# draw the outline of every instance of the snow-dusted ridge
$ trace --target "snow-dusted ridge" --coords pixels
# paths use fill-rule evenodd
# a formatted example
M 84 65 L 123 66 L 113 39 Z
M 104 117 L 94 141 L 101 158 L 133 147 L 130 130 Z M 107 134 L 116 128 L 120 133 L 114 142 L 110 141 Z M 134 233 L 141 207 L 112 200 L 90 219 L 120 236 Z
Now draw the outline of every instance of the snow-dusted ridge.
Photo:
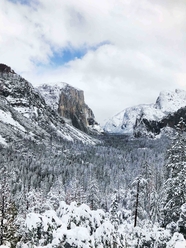
M 45 100 L 39 92 L 27 81 L 16 74 L 14 74 L 10 73 L 1 73 L 0 78 L 0 126 L 1 144 L 5 145 L 8 139 L 11 140 L 17 140 L 18 136 L 26 137 L 26 136 L 30 137 L 29 133 L 34 134 L 37 139 L 45 139 L 49 140 L 51 135 L 71 141 L 80 141 L 84 143 L 91 144 L 95 144 L 97 141 L 85 133 L 82 132 L 71 126 L 67 123 L 47 104 Z M 63 83 L 63 87 L 67 86 Z
M 37 89 L 41 94 L 44 98 L 47 104 L 52 107 L 56 112 L 58 108 L 59 99 L 60 97 L 60 93 L 63 88 L 67 87 L 68 84 L 64 82 L 60 82 L 53 85 L 44 84 L 44 85 L 38 87 Z
M 171 113 L 175 112 L 179 109 L 186 106 L 186 91 L 177 89 L 174 91 L 168 91 L 170 92 L 165 91 L 161 92 L 155 104 L 143 104 L 132 107 L 127 108 L 122 111 L 111 118 L 105 123 L 104 128 L 105 132 L 111 133 L 128 134 L 132 134 L 137 120 L 142 118 L 142 117 L 150 121 L 159 121 L 166 116 Z

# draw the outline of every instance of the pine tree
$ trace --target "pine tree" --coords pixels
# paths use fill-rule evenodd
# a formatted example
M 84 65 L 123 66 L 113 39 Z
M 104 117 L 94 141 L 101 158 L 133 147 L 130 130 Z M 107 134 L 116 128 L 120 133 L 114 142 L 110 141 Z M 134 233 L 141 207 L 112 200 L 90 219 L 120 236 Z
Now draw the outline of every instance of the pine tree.
M 110 214 L 110 220 L 113 225 L 116 231 L 117 230 L 118 230 L 119 223 L 118 208 L 118 197 L 119 196 L 115 195 L 114 199 L 111 205 Z
M 112 246 L 110 247 L 116 248 L 123 247 L 121 240 L 121 236 L 118 231 L 118 226 L 119 228 L 120 221 L 118 213 L 118 203 L 119 197 L 117 193 L 115 193 L 115 195 L 111 205 L 110 212 L 110 220 L 112 224 L 114 227 L 114 229 L 112 233 L 111 234 L 111 240 Z
M 99 190 L 97 181 L 94 179 L 93 178 L 90 182 L 87 194 L 87 201 L 89 205 L 91 210 L 95 210 L 99 208 L 100 203 Z
M 151 198 L 150 205 L 150 219 L 153 223 L 157 223 L 160 219 L 160 204 L 161 206 L 160 200 L 160 196 L 156 191 L 155 189 L 154 189 L 151 194 L 150 197 Z
M 147 214 L 150 219 L 151 202 L 151 194 L 153 190 L 153 186 L 154 182 L 153 181 L 153 176 L 152 165 L 151 165 L 146 161 L 142 164 L 141 171 L 141 178 L 145 179 L 144 192 L 144 208 L 147 213 Z
M 143 200 L 144 200 L 143 206 L 148 218 L 149 219 L 154 223 L 158 221 L 160 217 L 159 212 L 160 203 L 159 200 L 158 187 L 156 187 L 156 180 L 157 174 L 156 176 L 157 171 L 154 169 L 153 165 L 146 161 L 142 164 L 141 171 L 141 178 L 145 179 L 145 182 L 143 190 L 144 194 Z
M 177 135 L 171 148 L 167 151 L 168 156 L 168 160 L 165 166 L 165 174 L 166 180 L 163 186 L 163 194 L 164 196 L 162 204 L 163 204 L 163 208 L 162 212 L 163 216 L 162 225 L 165 226 L 172 222 L 177 222 L 179 218 L 181 210 L 181 206 L 186 202 L 186 179 L 185 181 L 186 173 L 186 154 L 184 134 L 185 128 L 185 124 L 182 117 L 180 121 L 176 127 L 177 131 Z

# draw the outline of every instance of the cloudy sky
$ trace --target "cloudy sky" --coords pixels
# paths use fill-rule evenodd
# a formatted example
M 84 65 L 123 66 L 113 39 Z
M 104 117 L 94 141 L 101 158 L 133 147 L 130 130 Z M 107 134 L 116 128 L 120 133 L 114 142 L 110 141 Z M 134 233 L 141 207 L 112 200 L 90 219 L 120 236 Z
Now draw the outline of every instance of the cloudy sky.
M 186 0 L 180 0 L 0 0 L 0 63 L 4 63 L 10 66 L 19 74 L 36 86 L 45 83 L 66 82 L 84 91 L 86 103 L 92 108 L 98 121 L 102 123 L 104 119 L 111 117 L 125 108 L 142 103 L 154 103 L 160 91 L 165 90 L 173 90 L 177 88 L 186 89 Z

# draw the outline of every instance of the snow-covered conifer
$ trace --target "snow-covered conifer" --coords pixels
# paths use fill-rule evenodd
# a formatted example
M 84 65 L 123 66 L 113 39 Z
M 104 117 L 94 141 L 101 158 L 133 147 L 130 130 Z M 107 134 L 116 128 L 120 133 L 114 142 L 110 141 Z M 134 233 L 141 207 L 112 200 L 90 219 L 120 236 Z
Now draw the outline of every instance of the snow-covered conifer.
M 172 146 L 168 151 L 168 159 L 165 165 L 165 172 L 166 180 L 163 186 L 163 202 L 162 200 L 163 207 L 162 211 L 163 215 L 162 225 L 165 226 L 173 221 L 177 222 L 179 218 L 181 210 L 181 206 L 186 202 L 186 183 L 185 179 L 186 173 L 186 148 L 185 150 L 186 145 L 184 135 L 185 128 L 185 124 L 181 118 L 177 126 L 178 133 L 176 138 Z
M 87 196 L 87 201 L 90 207 L 90 209 L 95 210 L 99 208 L 100 204 L 100 194 L 98 184 L 96 180 L 97 179 L 92 179 L 90 182 L 88 189 Z

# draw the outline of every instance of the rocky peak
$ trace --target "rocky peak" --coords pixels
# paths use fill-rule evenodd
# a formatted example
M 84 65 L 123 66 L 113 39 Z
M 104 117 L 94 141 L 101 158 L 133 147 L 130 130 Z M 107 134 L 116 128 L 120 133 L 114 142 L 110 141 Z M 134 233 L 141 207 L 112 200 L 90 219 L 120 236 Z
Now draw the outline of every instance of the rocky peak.
M 159 96 L 158 97 L 155 104 L 155 108 L 160 109 L 160 110 L 165 112 L 168 113 L 177 111 L 178 109 L 184 106 L 186 106 L 186 91 L 178 89 L 175 89 L 175 91 L 164 91 L 160 92 Z
M 6 66 L 8 65 L 2 64 L 0 62 L 0 73 L 10 73 L 15 74 L 15 72 L 10 68 L 12 67 Z
M 39 87 L 38 88 L 38 89 L 44 97 L 46 102 L 56 111 L 57 111 L 59 115 L 66 119 L 66 121 L 71 123 L 72 125 L 81 130 L 85 132 L 89 132 L 89 126 L 92 125 L 96 124 L 95 119 L 93 112 L 88 106 L 85 102 L 84 97 L 84 92 L 65 83 L 59 83 L 59 84 L 51 86 L 52 85 L 46 85 L 46 84 Z
M 73 125 L 74 126 L 79 129 L 85 132 L 89 132 L 87 128 L 89 124 L 88 120 L 91 119 L 95 120 L 94 119 L 94 115 L 91 109 L 85 104 L 84 97 L 84 92 L 73 87 L 67 84 L 66 87 L 62 88 L 61 91 L 58 110 L 59 114 L 64 117 L 71 120 Z

